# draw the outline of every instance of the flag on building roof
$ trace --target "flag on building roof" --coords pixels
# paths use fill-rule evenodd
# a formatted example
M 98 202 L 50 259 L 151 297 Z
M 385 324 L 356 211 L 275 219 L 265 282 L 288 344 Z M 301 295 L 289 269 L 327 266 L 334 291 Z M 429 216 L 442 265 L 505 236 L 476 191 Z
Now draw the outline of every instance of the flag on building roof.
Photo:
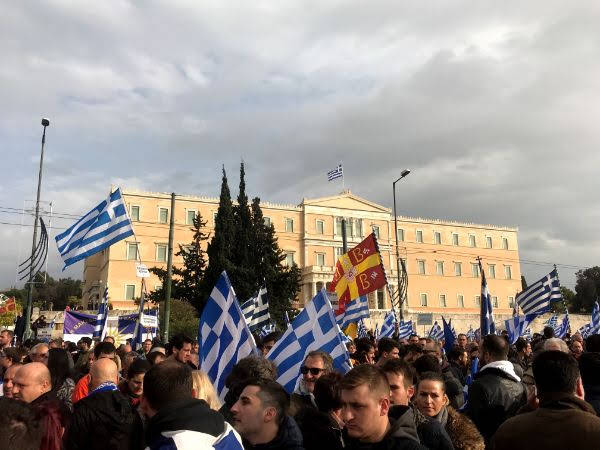
M 378 338 L 380 339 L 384 337 L 391 338 L 395 331 L 396 318 L 393 311 L 389 311 L 386 315 L 382 324 L 379 334 Z
M 550 311 L 551 303 L 562 300 L 562 295 L 560 291 L 560 285 L 557 270 L 555 269 L 547 275 L 531 285 L 517 296 L 516 301 L 525 315 L 531 314 L 535 314 L 539 315 Z
M 350 370 L 348 353 L 340 335 L 340 330 L 336 322 L 332 308 L 325 290 L 323 288 L 304 308 L 292 321 L 290 326 L 276 343 L 266 357 L 274 362 L 278 369 L 278 376 L 277 380 L 290 394 L 294 390 L 300 377 L 300 368 L 307 354 L 314 350 L 323 350 L 331 355 L 334 368 L 344 374 Z
M 72 264 L 88 257 L 108 247 L 113 244 L 134 234 L 132 226 L 126 210 L 126 206 L 123 200 L 120 188 L 110 194 L 108 198 L 95 207 L 64 232 L 55 237 L 59 252 L 64 262 L 63 270 Z
M 339 164 L 336 168 L 332 170 L 327 173 L 328 179 L 328 181 L 332 181 L 338 178 L 343 177 L 343 168 L 342 164 Z
M 256 346 L 253 337 L 245 320 L 226 272 L 222 272 L 204 308 L 199 322 L 200 368 L 208 375 L 216 389 L 219 396 L 222 400 L 228 390 L 225 386 L 225 379 L 230 373 L 233 366 L 241 359 L 253 353 L 257 354 Z
M 256 296 L 249 299 L 241 304 L 241 309 L 244 315 L 244 317 L 251 331 L 254 332 L 270 322 L 269 306 L 266 287 L 261 288 Z
M 447 355 L 453 347 L 456 340 L 456 336 L 452 329 L 451 322 L 450 318 L 450 322 L 446 322 L 444 317 L 442 317 L 443 325 L 444 348 Z
M 368 296 L 364 295 L 358 298 L 353 300 L 347 304 L 344 311 L 336 316 L 336 321 L 341 329 L 345 329 L 349 324 L 357 322 L 361 319 L 368 318 L 370 317 L 367 297 Z
M 484 271 L 479 259 L 479 266 L 482 278 L 481 281 L 481 299 L 480 322 L 481 337 L 491 334 L 495 334 L 496 330 L 494 320 L 492 303 Z
M 508 334 L 509 342 L 511 345 L 515 343 L 519 337 L 522 337 L 532 321 L 534 320 L 536 316 L 534 313 L 530 315 L 520 316 L 514 316 L 509 319 L 505 321 L 506 329 Z
M 106 325 L 108 318 L 108 287 L 105 287 L 104 294 L 102 300 L 99 306 L 96 322 L 95 329 L 94 328 L 93 338 L 98 340 L 102 342 L 106 334 Z
M 398 339 L 406 339 L 410 337 L 413 333 L 413 325 L 412 321 L 409 320 L 408 322 L 400 322 L 400 324 L 398 328 Z
M 330 286 L 330 291 L 337 293 L 339 303 L 338 314 L 344 311 L 346 304 L 352 300 L 381 288 L 387 284 L 386 276 L 375 235 L 372 233 L 355 247 L 348 252 L 340 256 L 336 264 L 336 268 L 334 276 Z
M 428 336 L 433 339 L 437 340 L 441 340 L 444 336 L 444 332 L 443 328 L 439 325 L 437 321 L 435 321 L 430 330 Z

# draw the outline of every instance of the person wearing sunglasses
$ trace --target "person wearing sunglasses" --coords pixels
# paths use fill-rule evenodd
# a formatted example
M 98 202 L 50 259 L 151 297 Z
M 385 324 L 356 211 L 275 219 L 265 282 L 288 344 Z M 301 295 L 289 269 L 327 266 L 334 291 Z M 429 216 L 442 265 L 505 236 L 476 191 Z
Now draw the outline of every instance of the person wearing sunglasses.
M 302 407 L 309 407 L 316 408 L 316 405 L 313 394 L 315 383 L 322 375 L 329 373 L 333 371 L 333 361 L 331 356 L 327 353 L 323 351 L 318 350 L 309 352 L 300 368 L 300 372 L 301 378 L 296 389 L 291 397 L 290 415 L 293 416 L 299 412 Z

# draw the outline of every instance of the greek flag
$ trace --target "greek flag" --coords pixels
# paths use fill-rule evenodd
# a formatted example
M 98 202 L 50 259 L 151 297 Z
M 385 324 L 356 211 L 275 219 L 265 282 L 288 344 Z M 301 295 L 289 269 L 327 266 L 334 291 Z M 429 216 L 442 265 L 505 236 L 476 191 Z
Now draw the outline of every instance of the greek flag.
M 451 351 L 454 345 L 456 340 L 456 336 L 450 321 L 446 322 L 444 317 L 442 317 L 443 325 L 444 349 L 447 355 Z
M 439 322 L 435 321 L 430 331 L 429 332 L 428 336 L 433 339 L 438 340 L 442 339 L 444 336 L 444 332 L 442 328 L 438 323 Z
M 273 324 L 269 323 L 260 328 L 259 332 L 259 336 L 262 340 L 263 339 L 268 335 L 276 330 L 275 326 Z
M 357 331 L 357 335 L 359 338 L 363 338 L 368 337 L 368 334 L 367 329 L 364 323 L 363 319 L 360 319 L 358 323 Z
M 209 376 L 222 400 L 228 390 L 225 386 L 225 379 L 230 373 L 232 368 L 238 361 L 252 353 L 257 354 L 255 342 L 245 320 L 226 272 L 224 270 L 218 280 L 204 308 L 199 323 L 200 363 L 201 369 Z
M 584 339 L 588 337 L 590 334 L 591 326 L 592 325 L 588 323 L 583 326 L 578 330 L 581 335 Z
M 336 321 L 341 329 L 345 329 L 350 323 L 355 323 L 362 319 L 370 317 L 367 296 L 362 296 L 353 300 L 346 305 L 345 311 L 340 314 L 336 317 Z
M 530 324 L 536 316 L 534 313 L 530 315 L 522 316 L 515 316 L 505 321 L 506 329 L 508 334 L 509 342 L 511 345 L 515 343 L 519 337 L 524 336 L 526 330 Z
M 333 359 L 334 368 L 344 374 L 350 370 L 348 353 L 340 335 L 340 330 L 336 323 L 334 314 L 325 289 L 322 289 L 292 321 L 291 325 L 267 355 L 266 358 L 272 360 L 278 368 L 278 377 L 276 381 L 282 385 L 289 393 L 293 392 L 300 377 L 300 368 L 307 354 L 314 350 L 321 350 L 330 354 Z
M 567 309 L 565 315 L 563 318 L 561 325 L 556 329 L 555 330 L 555 336 L 559 338 L 564 338 L 569 331 L 570 327 L 570 321 L 568 311 Z
M 98 313 L 96 321 L 95 330 L 94 328 L 93 338 L 102 341 L 106 334 L 106 325 L 108 317 L 108 287 L 106 287 L 104 291 L 103 299 L 99 306 Z
M 140 349 L 142 345 L 143 339 L 143 334 L 144 328 L 142 322 L 143 312 L 145 304 L 145 300 L 142 292 L 142 297 L 141 297 L 139 306 L 138 315 L 135 326 L 132 339 L 131 346 L 134 351 L 136 351 Z
M 558 318 L 557 314 L 553 314 L 545 323 L 545 326 L 555 329 L 557 328 Z
M 398 329 L 398 338 L 401 339 L 405 339 L 409 338 L 412 333 L 413 335 L 413 326 L 412 321 L 409 320 L 408 322 L 401 322 Z
M 289 327 L 290 325 L 290 321 L 288 313 L 288 312 L 286 309 L 284 317 L 286 325 L 286 327 Z
M 328 182 L 338 178 L 343 177 L 343 169 L 342 164 L 339 164 L 336 168 L 332 170 L 327 173 L 328 178 Z
M 472 326 L 471 325 L 469 329 L 466 334 L 468 340 L 473 341 L 475 338 L 475 332 L 472 328 Z
M 391 338 L 395 332 L 395 328 L 396 320 L 395 315 L 393 311 L 389 311 L 386 315 L 382 324 L 378 337 L 379 339 L 385 337 Z
M 379 334 L 380 334 L 379 330 L 379 326 L 380 325 L 376 324 L 374 332 L 374 336 L 377 341 L 379 338 Z
M 591 316 L 591 321 L 590 326 L 588 331 L 588 335 L 599 334 L 600 334 L 600 306 L 598 302 L 596 301 L 593 308 Z
M 86 258 L 108 247 L 113 244 L 134 234 L 131 223 L 126 211 L 126 207 L 119 189 L 111 193 L 109 197 L 94 208 L 64 232 L 56 236 L 55 240 L 60 254 L 65 264 L 63 270 L 70 265 L 78 261 Z
M 256 297 L 253 297 L 241 304 L 241 309 L 244 315 L 244 317 L 251 331 L 253 332 L 260 329 L 261 327 L 270 322 L 269 308 L 266 288 L 262 287 L 259 291 Z
M 495 334 L 496 332 L 493 314 L 493 309 L 491 299 L 486 279 L 485 274 L 481 265 L 481 261 L 479 261 L 479 265 L 482 277 L 481 288 L 481 306 L 480 321 L 481 337 L 485 336 L 489 334 Z
M 562 299 L 557 270 L 555 269 L 544 277 L 531 285 L 524 291 L 517 295 L 516 301 L 525 315 L 530 314 L 535 314 L 539 315 L 549 311 L 551 303 Z

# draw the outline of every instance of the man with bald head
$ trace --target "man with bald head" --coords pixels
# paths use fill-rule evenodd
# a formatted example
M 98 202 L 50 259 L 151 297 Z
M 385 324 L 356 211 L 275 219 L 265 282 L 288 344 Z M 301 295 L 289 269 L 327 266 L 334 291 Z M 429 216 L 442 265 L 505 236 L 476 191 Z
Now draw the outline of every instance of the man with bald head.
M 94 362 L 90 369 L 89 394 L 74 405 L 74 411 L 69 432 L 65 441 L 66 450 L 83 449 L 89 450 L 110 448 L 115 449 L 128 449 L 133 428 L 136 413 L 132 408 L 129 401 L 118 389 L 118 369 L 114 361 L 108 358 L 103 358 Z
M 17 371 L 13 379 L 12 393 L 14 398 L 29 403 L 38 403 L 44 400 L 45 396 L 51 389 L 51 379 L 49 370 L 43 363 L 37 362 L 34 362 L 21 366 Z

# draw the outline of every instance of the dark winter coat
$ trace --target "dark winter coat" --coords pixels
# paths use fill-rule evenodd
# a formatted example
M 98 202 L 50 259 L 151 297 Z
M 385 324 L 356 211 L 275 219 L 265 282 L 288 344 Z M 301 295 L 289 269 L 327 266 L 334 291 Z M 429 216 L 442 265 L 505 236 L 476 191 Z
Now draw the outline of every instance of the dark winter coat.
M 459 382 L 460 382 L 461 386 L 465 386 L 466 384 L 466 370 L 464 367 L 453 361 L 449 361 L 449 364 L 448 369 Z
M 247 450 L 303 450 L 302 432 L 292 417 L 286 416 L 279 428 L 278 434 L 273 440 L 268 443 L 263 444 L 251 445 L 248 442 L 244 441 L 244 448 Z
M 551 449 L 585 450 L 597 448 L 600 441 L 600 418 L 596 416 L 593 408 L 586 402 L 570 394 L 556 393 L 543 396 L 537 410 L 511 418 L 499 427 L 491 442 L 491 448 L 495 450 L 527 450 L 534 448 L 553 450 Z
M 446 393 L 450 401 L 451 406 L 457 409 L 461 408 L 464 404 L 464 399 L 463 384 L 454 376 L 449 364 L 446 364 L 442 369 L 442 375 L 444 379 L 445 383 L 445 387 Z
M 343 443 L 342 431 L 337 423 L 329 414 L 320 411 L 312 407 L 307 407 L 302 409 L 296 414 L 295 419 L 302 433 L 303 439 L 303 445 L 306 450 L 317 450 L 321 449 L 334 450 L 340 450 L 344 448 Z
M 515 379 L 514 376 L 500 369 L 491 367 L 482 370 L 476 376 L 474 381 L 469 388 L 467 414 L 477 427 L 487 444 L 498 428 L 505 420 L 515 415 L 519 408 L 525 404 L 527 400 L 526 390 L 523 384 Z
M 356 439 L 349 438 L 346 433 L 344 438 L 346 443 L 346 448 L 352 450 L 426 450 L 428 449 L 419 443 L 418 435 L 415 428 L 413 418 L 408 416 L 403 415 L 397 420 L 390 418 L 390 430 L 380 442 L 374 443 L 363 443 Z
M 397 420 L 405 416 L 411 420 L 415 426 L 420 443 L 430 450 L 453 450 L 454 448 L 450 439 L 441 423 L 434 419 L 427 417 L 415 408 L 409 406 L 399 405 L 392 406 L 388 414 L 391 420 Z
M 74 411 L 69 429 L 66 436 L 65 446 L 66 450 L 75 450 L 82 449 L 86 450 L 103 449 L 107 450 L 128 449 L 133 428 L 135 413 L 126 397 L 117 390 L 93 393 L 82 399 L 74 405 Z
M 585 397 L 585 401 L 592 405 L 597 415 L 600 415 L 600 384 L 590 385 L 584 384 Z M 600 383 L 600 380 L 597 381 Z

